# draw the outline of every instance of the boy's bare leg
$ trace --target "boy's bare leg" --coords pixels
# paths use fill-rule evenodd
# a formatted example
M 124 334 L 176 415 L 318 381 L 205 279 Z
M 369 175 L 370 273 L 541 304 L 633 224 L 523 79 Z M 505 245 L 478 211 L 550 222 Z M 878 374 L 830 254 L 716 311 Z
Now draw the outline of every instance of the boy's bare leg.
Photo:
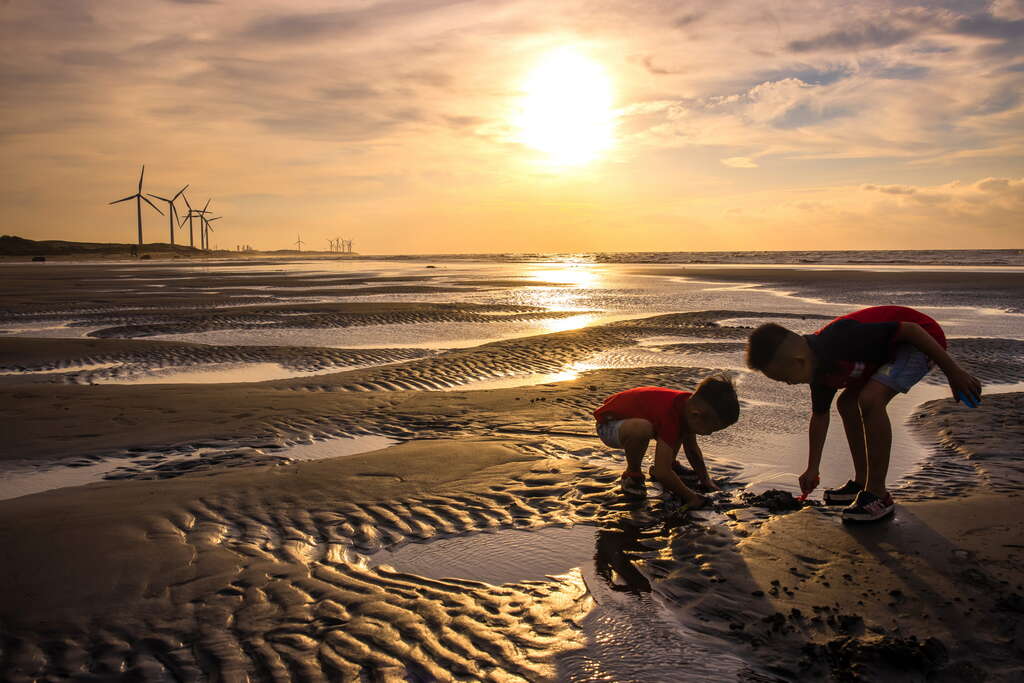
M 623 421 L 619 428 L 619 439 L 624 449 L 628 471 L 641 472 L 642 462 L 650 441 L 654 434 L 653 426 L 650 421 L 642 418 L 632 418 Z
M 892 437 L 890 421 L 887 412 L 887 405 L 896 394 L 894 390 L 874 380 L 870 380 L 860 392 L 858 402 L 863 417 L 867 454 L 868 468 L 866 490 L 880 497 L 885 495 L 887 489 L 885 484 L 889 463 Z
M 864 422 L 858 401 L 860 388 L 855 389 L 847 388 L 842 392 L 837 400 L 837 409 L 842 419 L 853 462 L 855 475 L 854 481 L 864 487 L 867 480 L 868 469 Z

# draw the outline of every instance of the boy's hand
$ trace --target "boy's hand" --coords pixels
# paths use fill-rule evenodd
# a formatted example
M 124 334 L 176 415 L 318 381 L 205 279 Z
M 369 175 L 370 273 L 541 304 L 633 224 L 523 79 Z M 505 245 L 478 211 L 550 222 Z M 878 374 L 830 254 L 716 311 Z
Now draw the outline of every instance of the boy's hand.
M 684 497 L 684 502 L 687 506 L 688 509 L 692 510 L 701 508 L 710 500 L 705 496 L 695 493 L 691 496 Z
M 704 491 L 713 492 L 722 490 L 716 485 L 712 479 L 708 476 L 700 479 L 698 483 L 700 489 Z
M 802 494 L 807 495 L 809 494 L 819 485 L 820 481 L 819 473 L 817 471 L 809 469 L 799 476 L 798 480 Z
M 958 366 L 955 366 L 947 375 L 947 379 L 955 400 L 961 400 L 959 395 L 962 395 L 976 404 L 980 402 L 981 392 L 982 386 L 979 380 L 968 373 Z

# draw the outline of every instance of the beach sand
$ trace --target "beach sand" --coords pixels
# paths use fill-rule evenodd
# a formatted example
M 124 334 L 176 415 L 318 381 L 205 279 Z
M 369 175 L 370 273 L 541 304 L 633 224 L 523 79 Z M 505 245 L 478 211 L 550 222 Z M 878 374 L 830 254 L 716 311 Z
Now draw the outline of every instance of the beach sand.
M 1019 680 L 1024 673 L 1024 524 L 1021 512 L 1024 393 L 992 395 L 974 412 L 945 399 L 923 404 L 912 420 L 913 429 L 935 448 L 897 493 L 897 517 L 873 526 L 843 526 L 836 511 L 811 504 L 792 511 L 769 511 L 742 497 L 740 468 L 728 446 L 759 438 L 756 431 L 712 441 L 710 467 L 726 490 L 711 510 L 666 516 L 655 501 L 625 501 L 614 488 L 623 463 L 595 441 L 590 411 L 609 393 L 641 384 L 693 385 L 715 366 L 595 369 L 552 383 L 473 392 L 473 380 L 559 371 L 598 352 L 632 348 L 650 337 L 686 338 L 698 359 L 717 343 L 733 353 L 750 329 L 718 322 L 770 313 L 738 310 L 657 315 L 451 350 L 222 346 L 145 339 L 152 334 L 283 323 L 282 311 L 310 325 L 398 324 L 411 318 L 458 321 L 492 315 L 545 316 L 542 310 L 417 303 L 286 304 L 240 301 L 210 312 L 206 294 L 190 294 L 168 274 L 171 305 L 129 296 L 115 310 L 102 308 L 105 284 L 77 272 L 61 287 L 19 288 L 5 322 L 58 318 L 84 301 L 98 302 L 88 317 L 89 338 L 0 338 L 0 367 L 68 371 L 0 376 L 3 458 L 11 466 L 56 467 L 113 459 L 126 462 L 117 479 L 0 501 L 3 600 L 0 604 L 0 678 L 11 681 L 124 678 L 164 680 L 674 680 L 713 662 L 738 662 L 724 680 Z M 366 563 L 372 552 L 406 543 L 500 531 L 576 525 L 601 528 L 595 551 L 600 563 L 616 568 L 619 596 L 653 595 L 693 647 L 659 673 L 637 677 L 643 646 L 618 660 L 599 656 L 606 644 L 587 615 L 614 613 L 616 603 L 587 568 L 498 586 L 471 579 L 420 576 Z M 223 363 L 277 362 L 339 372 L 258 383 L 138 385 L 88 384 L 114 371 L 106 366 Z M 989 381 L 1020 382 L 1024 341 L 968 338 L 953 345 L 967 367 Z M 308 462 L 284 458 L 290 443 L 368 434 L 391 437 L 402 443 L 379 451 Z M 765 430 L 800 429 L 801 409 L 751 405 L 748 425 Z M 280 283 L 247 276 L 254 287 L 280 292 Z M 815 326 L 828 316 L 810 313 L 791 318 Z

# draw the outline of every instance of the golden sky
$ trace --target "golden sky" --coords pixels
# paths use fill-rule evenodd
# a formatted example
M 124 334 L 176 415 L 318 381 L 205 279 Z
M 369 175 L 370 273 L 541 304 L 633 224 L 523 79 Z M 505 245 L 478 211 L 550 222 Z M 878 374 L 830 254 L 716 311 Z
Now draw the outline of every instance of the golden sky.
M 5 93 L 0 125 L 4 233 L 37 239 L 134 242 L 134 204 L 106 204 L 132 193 L 145 162 L 145 192 L 169 196 L 189 182 L 189 197 L 223 216 L 210 240 L 223 249 L 246 243 L 262 249 L 289 248 L 300 233 L 307 248 L 327 248 L 328 238 L 349 237 L 361 253 L 396 253 L 1022 247 L 1024 232 L 1024 1 L 822 2 L 476 0 L 225 2 L 145 0 L 8 0 L 0 3 L 0 79 Z M 144 206 L 145 241 L 168 241 L 167 220 Z

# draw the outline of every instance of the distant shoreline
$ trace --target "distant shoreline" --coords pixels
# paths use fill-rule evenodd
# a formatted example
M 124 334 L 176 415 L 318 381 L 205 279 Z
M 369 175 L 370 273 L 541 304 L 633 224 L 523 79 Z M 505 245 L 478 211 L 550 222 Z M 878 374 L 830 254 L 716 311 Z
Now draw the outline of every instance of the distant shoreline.
M 821 250 L 764 250 L 628 252 L 526 252 L 405 254 L 369 254 L 295 250 L 243 251 L 224 249 L 205 251 L 193 247 L 158 242 L 143 244 L 142 255 L 154 260 L 224 258 L 309 257 L 339 259 L 366 259 L 386 261 L 442 261 L 463 262 L 476 261 L 501 263 L 536 262 L 599 264 L 726 266 L 731 265 L 767 266 L 771 265 L 821 267 L 826 266 L 849 266 L 869 268 L 876 266 L 947 266 L 1024 267 L 1024 248 L 1010 249 Z M 125 243 L 96 243 L 49 240 L 38 241 L 5 235 L 0 237 L 0 262 L 19 262 L 42 256 L 48 260 L 79 261 L 86 259 L 109 260 L 139 260 L 131 254 L 136 245 Z

